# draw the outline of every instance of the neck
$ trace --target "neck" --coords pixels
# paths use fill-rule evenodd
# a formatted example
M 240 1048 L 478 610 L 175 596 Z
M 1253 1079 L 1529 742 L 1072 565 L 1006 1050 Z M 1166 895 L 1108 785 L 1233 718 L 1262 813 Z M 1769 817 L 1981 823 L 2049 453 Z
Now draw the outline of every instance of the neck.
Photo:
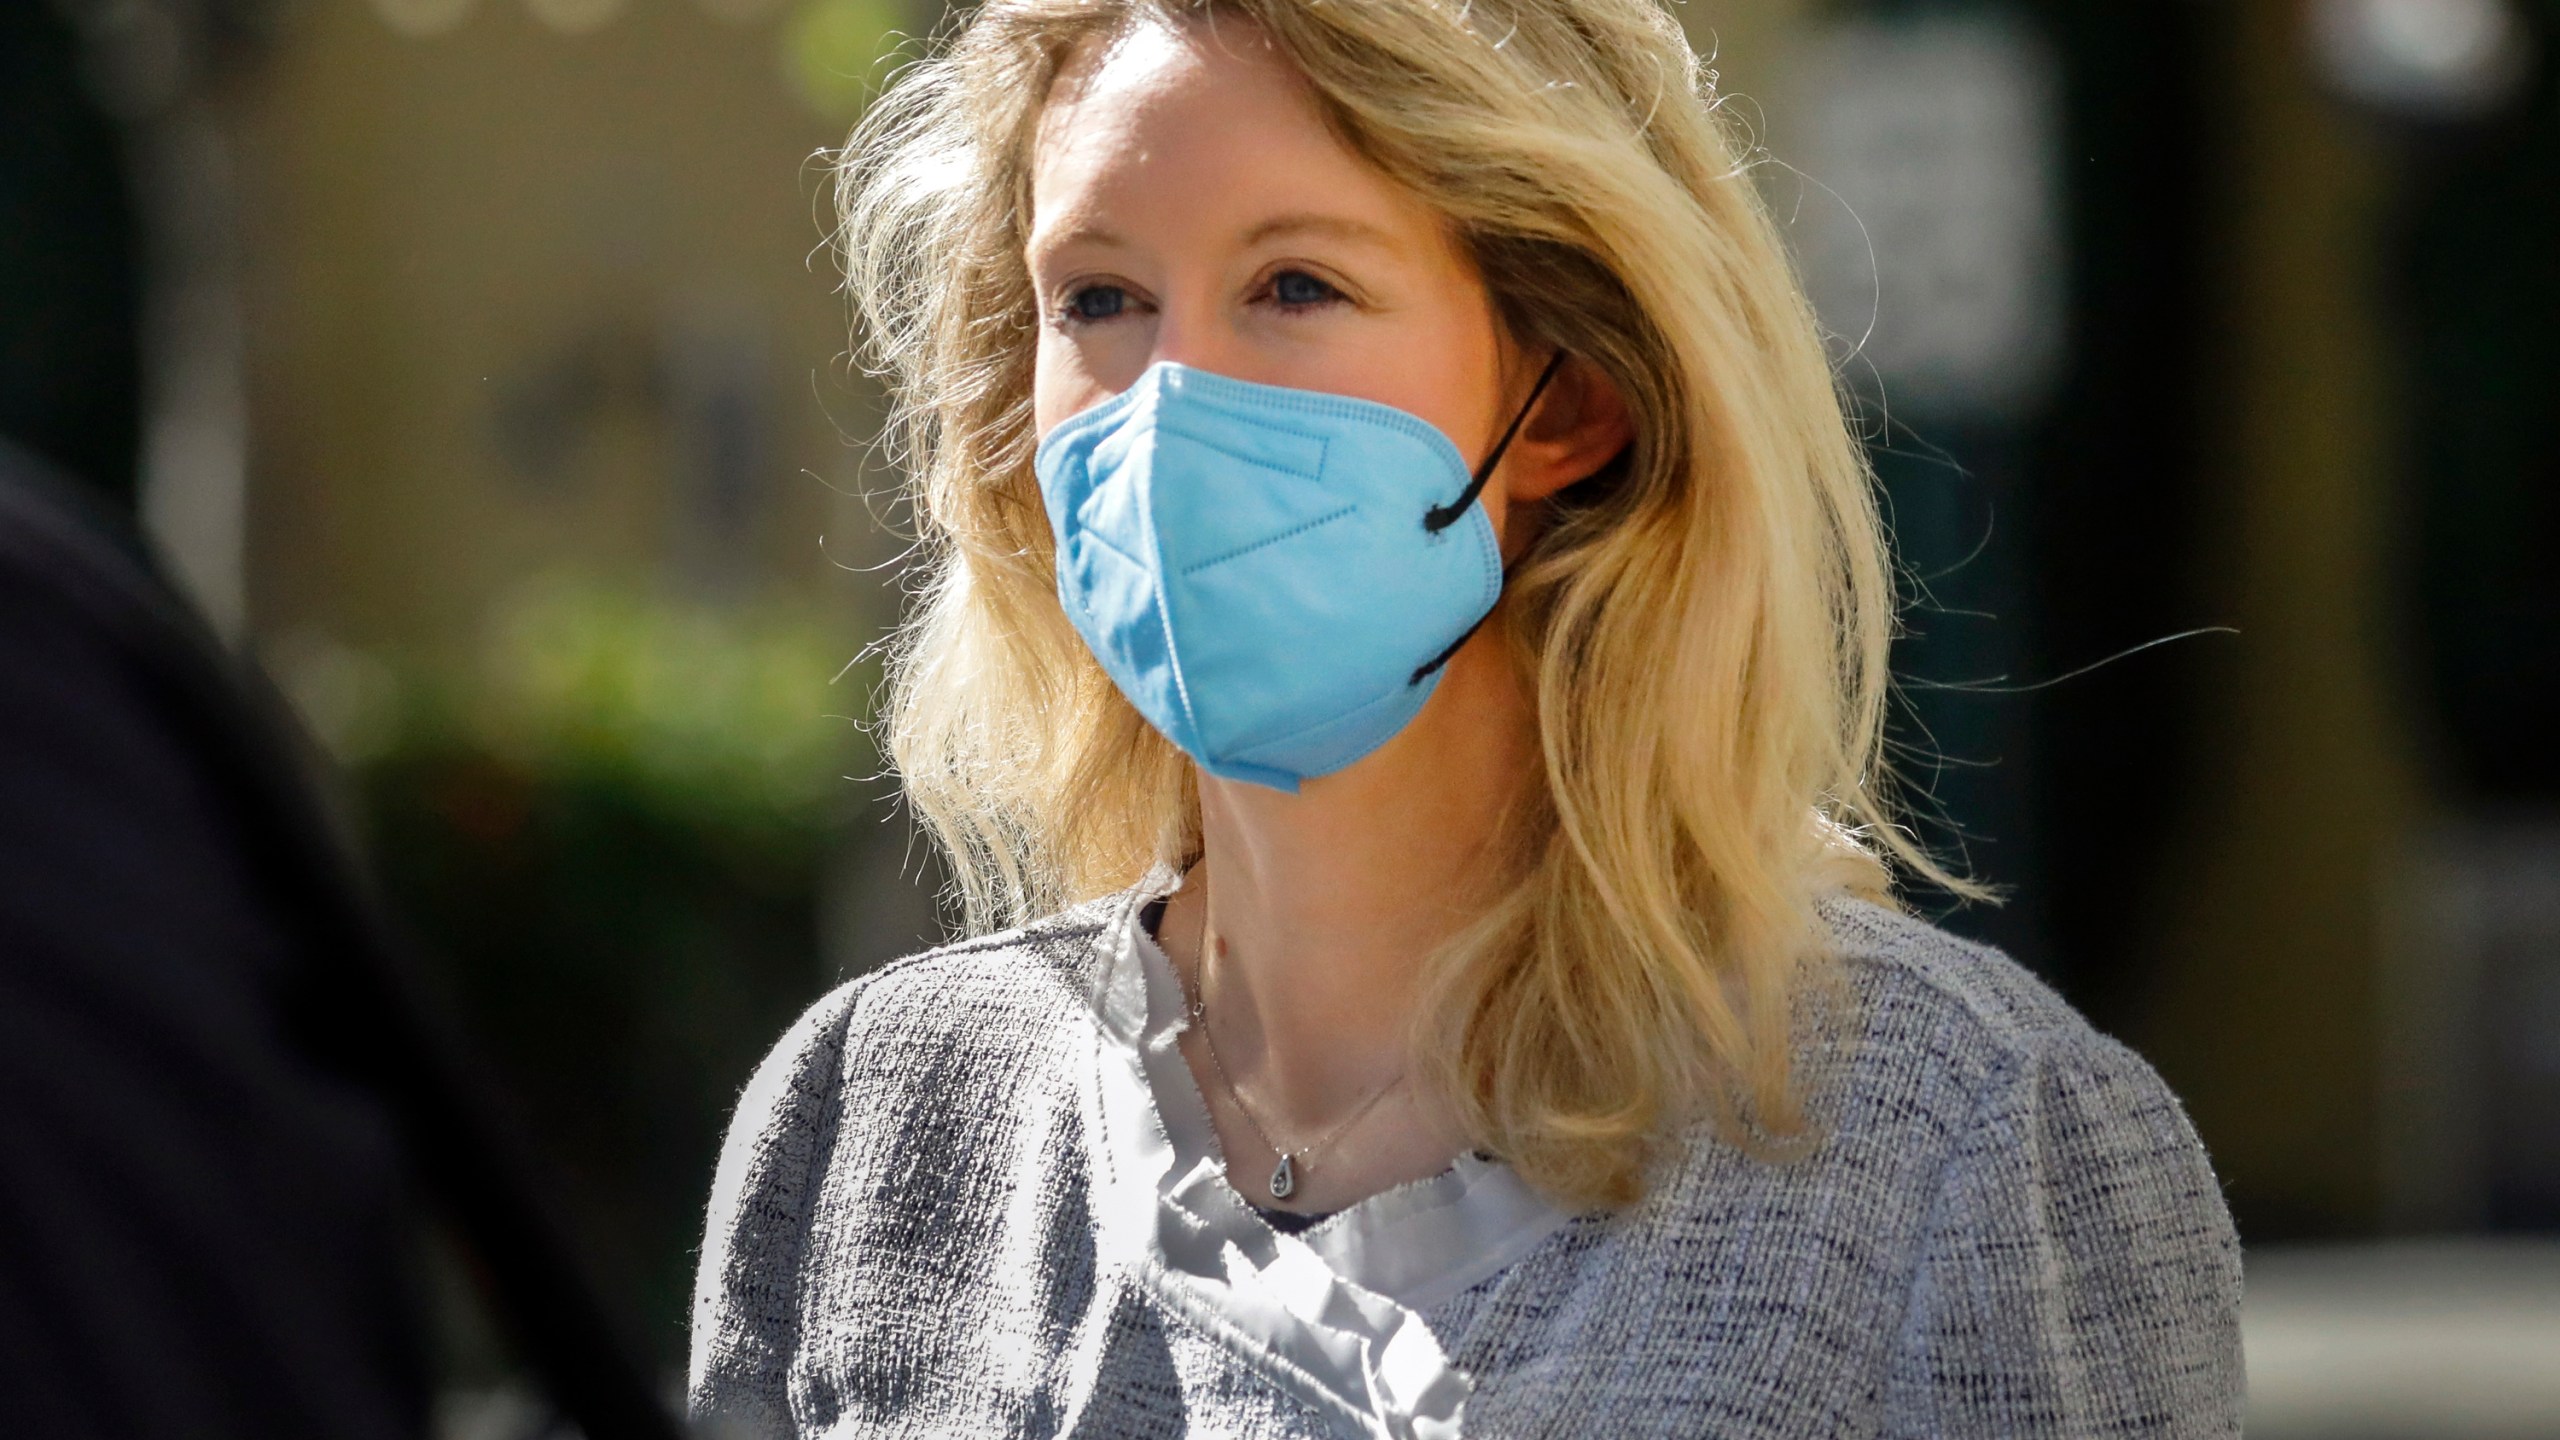
M 1420 961 L 1489 904 L 1502 873 L 1501 827 L 1539 771 L 1531 708 L 1489 624 L 1454 657 L 1429 703 L 1395 740 L 1341 772 L 1307 781 L 1297 795 L 1202 777 L 1204 860 L 1166 914 L 1163 929 L 1186 952 L 1206 917 L 1219 943 L 1206 974 L 1218 1052 L 1236 1083 L 1287 1124 L 1302 1130 L 1338 1117 L 1405 1073 Z

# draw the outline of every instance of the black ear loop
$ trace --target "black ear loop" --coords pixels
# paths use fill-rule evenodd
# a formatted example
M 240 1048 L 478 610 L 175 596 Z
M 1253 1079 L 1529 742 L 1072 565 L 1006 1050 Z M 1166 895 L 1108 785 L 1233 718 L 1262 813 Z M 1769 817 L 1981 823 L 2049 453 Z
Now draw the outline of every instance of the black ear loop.
M 1535 404 L 1564 361 L 1567 352 L 1559 347 L 1545 366 L 1529 394 L 1497 442 L 1475 472 L 1463 493 L 1452 502 L 1429 509 L 1422 520 L 1425 531 L 1435 534 L 1454 523 L 1471 509 Z M 1412 673 L 1408 683 L 1415 686 L 1448 663 L 1491 614 L 1490 608 L 1455 641 Z
M 1496 444 L 1476 470 L 1465 490 L 1452 502 L 1430 508 L 1422 523 L 1427 532 L 1437 533 L 1460 519 L 1477 500 L 1502 456 L 1512 442 L 1539 397 L 1562 364 L 1567 352 L 1559 347 L 1542 371 L 1531 391 Z

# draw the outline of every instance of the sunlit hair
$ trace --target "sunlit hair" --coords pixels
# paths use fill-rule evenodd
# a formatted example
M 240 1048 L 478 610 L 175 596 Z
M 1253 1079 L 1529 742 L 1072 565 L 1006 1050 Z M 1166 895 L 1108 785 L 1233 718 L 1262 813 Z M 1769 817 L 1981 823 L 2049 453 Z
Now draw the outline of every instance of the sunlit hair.
M 843 257 L 873 363 L 892 388 L 894 440 L 912 478 L 923 582 L 891 655 L 887 744 L 915 810 L 949 849 L 972 929 L 988 930 L 1133 883 L 1152 865 L 1198 854 L 1200 820 L 1194 767 L 1121 697 L 1059 608 L 1049 528 L 1032 470 L 1035 295 L 1025 264 L 1030 136 L 1052 81 L 1079 44 L 1146 21 L 1255 21 L 1303 74 L 1343 142 L 1444 215 L 1473 258 L 1512 338 L 1534 353 L 1558 345 L 1599 365 L 1630 404 L 1637 441 L 1611 468 L 1556 498 L 1546 531 L 1512 573 L 1500 618 L 1537 703 L 1546 785 L 1505 837 L 1518 880 L 1489 914 L 1430 959 L 1415 1050 L 1475 1141 L 1574 1208 L 1632 1202 L 1675 1131 L 1702 1120 L 1764 1148 L 1806 1129 L 1794 1024 L 1825 967 L 1812 901 L 1827 890 L 1885 893 L 1887 860 L 1944 880 L 1890 821 L 1879 757 L 1893 591 L 1871 484 L 1807 300 L 1680 27 L 1648 0 L 988 0 L 929 57 L 902 71 L 853 136 L 839 169 Z

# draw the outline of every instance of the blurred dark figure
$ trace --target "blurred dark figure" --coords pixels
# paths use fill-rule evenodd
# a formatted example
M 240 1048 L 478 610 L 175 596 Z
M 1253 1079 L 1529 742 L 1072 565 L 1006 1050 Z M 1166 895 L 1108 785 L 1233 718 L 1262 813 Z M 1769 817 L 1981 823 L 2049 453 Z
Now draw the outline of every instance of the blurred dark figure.
M 338 1438 L 423 1436 L 431 1395 L 412 1269 L 425 1199 L 435 1202 L 552 1398 L 596 1440 L 676 1434 L 616 1335 L 520 1152 L 371 900 L 278 705 L 153 576 L 129 529 L 22 449 L 0 440 L 0 1431 L 12 1437 Z
M 310 877 L 283 873 L 303 859 L 277 830 L 262 776 L 226 723 L 217 669 L 191 650 L 182 613 L 147 587 L 138 557 L 116 551 L 111 520 L 75 520 L 79 502 L 26 453 L 0 442 L 0 1414 L 7 1434 L 26 1436 L 421 1436 L 430 1397 L 408 1261 L 414 1247 L 409 1165 L 390 1100 L 330 1060 L 350 1037 L 322 1032 L 349 997 L 327 993 L 345 957 L 317 949 Z
M 143 142 L 98 97 L 166 105 L 185 73 L 146 40 L 238 28 L 245 5 L 0 4 L 0 1436 L 129 1440 L 407 1440 L 427 1433 L 433 1390 L 417 1268 L 431 1202 L 554 1401 L 594 1440 L 676 1433 L 618 1340 L 509 1127 L 416 984 L 397 932 L 383 920 L 282 707 L 157 576 L 134 530 L 146 255 L 128 151 Z
M 66 474 L 105 503 L 131 509 L 137 446 L 139 247 L 116 124 L 92 102 L 76 35 L 55 5 L 0 5 L 0 430 L 27 448 L 0 441 L 0 1416 L 0 1429 L 20 1436 L 415 1436 L 424 1432 L 428 1381 L 405 1262 L 413 1242 L 404 1161 L 386 1101 L 316 1067 L 285 1027 L 310 984 L 305 939 L 230 791 L 238 784 L 176 680 L 147 655 L 156 599 L 138 585 L 139 559 L 112 551 L 115 520 L 78 521 Z
M 56 4 L 37 2 L 0 5 L 0 434 L 7 434 L 129 510 L 133 502 L 139 424 L 141 247 L 117 125 L 95 102 L 84 78 L 90 71 L 77 37 Z
M 60 6 L 0 5 L 0 709 L 0 1430 L 12 1436 L 419 1436 L 430 1392 L 408 1261 L 415 1246 L 408 1163 L 387 1098 L 320 1064 L 297 1020 L 316 1008 L 309 918 L 242 788 L 252 785 L 208 700 L 222 683 L 120 532 L 133 505 L 138 444 L 140 251 L 118 124 L 94 102 L 83 47 Z

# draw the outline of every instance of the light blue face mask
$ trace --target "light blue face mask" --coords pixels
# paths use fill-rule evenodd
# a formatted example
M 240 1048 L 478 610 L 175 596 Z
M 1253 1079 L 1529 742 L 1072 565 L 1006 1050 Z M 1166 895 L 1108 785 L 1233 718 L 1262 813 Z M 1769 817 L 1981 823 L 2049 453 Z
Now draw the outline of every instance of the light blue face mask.
M 1420 417 L 1377 402 L 1243 381 L 1169 362 L 1156 362 L 1128 390 L 1059 424 L 1039 443 L 1034 464 L 1056 541 L 1057 586 L 1064 610 L 1121 691 L 1156 728 L 1213 774 L 1295 792 L 1301 780 L 1337 771 L 1372 752 L 1408 724 L 1436 687 L 1442 667 L 1495 606 L 1504 578 L 1493 526 L 1477 496 L 1563 357 L 1559 351 L 1490 453 L 1472 474 L 1452 441 Z

